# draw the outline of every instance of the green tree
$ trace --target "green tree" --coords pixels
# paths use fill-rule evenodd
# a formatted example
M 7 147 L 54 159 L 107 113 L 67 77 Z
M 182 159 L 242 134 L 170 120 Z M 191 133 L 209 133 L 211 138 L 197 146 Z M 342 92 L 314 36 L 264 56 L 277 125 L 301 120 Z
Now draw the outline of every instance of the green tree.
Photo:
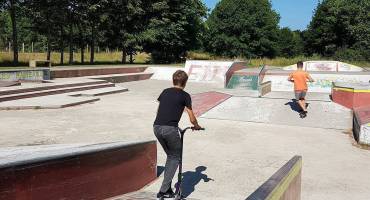
M 10 16 L 12 28 L 12 37 L 13 57 L 13 62 L 14 66 L 17 66 L 18 64 L 18 36 L 17 17 L 17 13 L 19 5 L 20 2 L 16 0 L 0 0 L 0 9 L 3 10 L 8 10 Z
M 285 57 L 292 57 L 296 56 L 304 54 L 303 53 L 303 41 L 301 37 L 301 32 L 299 31 L 292 31 L 288 28 L 283 28 L 279 30 L 277 43 L 278 55 L 278 56 Z
M 144 2 L 140 0 L 128 0 L 124 1 L 118 0 L 113 0 L 108 2 L 105 7 L 105 11 L 106 15 L 103 19 L 103 25 L 104 29 L 102 30 L 105 38 L 105 42 L 112 48 L 119 48 L 122 52 L 122 63 L 126 63 L 126 58 L 128 54 L 131 57 L 130 62 L 133 62 L 133 58 L 132 56 L 136 51 L 140 49 L 141 34 L 143 29 L 143 25 L 141 19 L 143 19 L 145 15 L 145 11 L 143 7 L 148 5 L 143 4 Z
M 208 28 L 207 41 L 208 39 L 207 49 L 208 51 L 217 55 L 232 57 L 242 56 L 247 57 L 274 57 L 277 53 L 277 44 L 276 44 L 278 32 L 279 15 L 274 11 L 272 10 L 272 6 L 269 0 L 223 0 L 218 3 L 207 21 Z
M 149 17 L 147 28 L 144 34 L 145 42 L 145 50 L 151 53 L 153 62 L 160 63 L 166 63 L 179 62 L 184 56 L 185 58 L 186 51 L 191 50 L 199 46 L 201 31 L 204 30 L 204 19 L 207 13 L 207 10 L 204 4 L 199 0 L 158 0 L 156 1 L 152 1 L 146 9 Z
M 306 33 L 304 34 L 305 38 L 305 45 L 308 53 L 310 54 L 317 53 L 325 56 L 342 55 L 352 55 L 354 50 L 361 55 L 362 59 L 370 59 L 370 16 L 369 12 L 370 8 L 370 1 L 366 0 L 323 0 L 316 8 L 315 13 Z

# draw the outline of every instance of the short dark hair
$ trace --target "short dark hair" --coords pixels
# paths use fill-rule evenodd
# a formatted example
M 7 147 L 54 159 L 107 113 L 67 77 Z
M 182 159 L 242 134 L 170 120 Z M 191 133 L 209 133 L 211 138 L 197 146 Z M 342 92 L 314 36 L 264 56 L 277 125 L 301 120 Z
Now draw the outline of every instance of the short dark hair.
M 173 74 L 173 83 L 176 87 L 177 86 L 185 87 L 188 80 L 188 75 L 186 74 L 187 73 L 181 70 L 179 70 L 177 71 Z
M 299 61 L 298 63 L 297 61 L 297 67 L 299 68 L 303 68 L 304 64 L 303 61 Z

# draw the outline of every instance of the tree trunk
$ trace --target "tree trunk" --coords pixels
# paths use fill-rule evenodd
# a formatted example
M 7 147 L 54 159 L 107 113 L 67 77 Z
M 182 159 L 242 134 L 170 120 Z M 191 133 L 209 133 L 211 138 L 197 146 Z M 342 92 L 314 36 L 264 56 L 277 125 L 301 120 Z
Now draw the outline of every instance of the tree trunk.
M 85 45 L 81 44 L 81 64 L 84 64 L 84 46 Z
M 134 60 L 133 59 L 133 53 L 131 51 L 130 56 L 130 64 L 133 64 Z
M 12 27 L 12 31 L 13 49 L 13 65 L 16 66 L 18 65 L 18 49 L 17 32 L 16 15 L 16 9 L 15 0 L 10 0 L 10 12 Z
M 91 45 L 90 43 L 91 47 L 89 48 L 91 48 L 90 53 L 90 64 L 94 64 L 95 50 L 95 25 L 92 26 L 91 39 Z
M 73 63 L 73 29 L 72 22 L 69 26 L 69 65 L 72 65 Z
M 60 64 L 63 65 L 64 63 L 64 33 L 63 26 L 60 26 L 61 35 L 60 40 L 60 57 L 61 55 L 60 60 Z
M 51 50 L 50 39 L 50 35 L 48 35 L 47 38 L 47 60 L 51 61 Z
M 77 27 L 78 29 L 79 39 L 80 49 L 81 53 L 80 51 L 81 59 L 81 64 L 84 64 L 84 43 L 82 29 L 80 24 L 79 23 Z
M 124 64 L 126 64 L 126 57 L 127 55 L 126 50 L 124 47 L 122 50 L 122 59 L 121 63 Z

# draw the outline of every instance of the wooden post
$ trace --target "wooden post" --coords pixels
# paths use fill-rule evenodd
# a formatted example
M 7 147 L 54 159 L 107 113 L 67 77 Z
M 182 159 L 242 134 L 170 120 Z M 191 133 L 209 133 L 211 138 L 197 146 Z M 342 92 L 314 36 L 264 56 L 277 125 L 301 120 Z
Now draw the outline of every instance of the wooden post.
M 34 51 L 34 43 L 32 41 L 31 46 L 31 53 L 35 52 Z

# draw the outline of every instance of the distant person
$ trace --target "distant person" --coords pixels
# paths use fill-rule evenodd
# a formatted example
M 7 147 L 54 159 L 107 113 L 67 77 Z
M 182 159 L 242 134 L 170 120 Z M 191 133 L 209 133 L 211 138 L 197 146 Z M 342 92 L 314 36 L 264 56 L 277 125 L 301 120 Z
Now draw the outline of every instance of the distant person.
M 302 110 L 300 113 L 300 118 L 305 118 L 307 115 L 306 99 L 305 99 L 308 89 L 307 82 L 315 82 L 312 78 L 309 73 L 303 70 L 303 63 L 304 62 L 300 61 L 297 64 L 297 70 L 289 75 L 288 81 L 294 82 L 294 86 L 295 98 Z
M 190 121 L 194 126 L 193 130 L 199 130 L 201 129 L 192 110 L 192 102 L 191 97 L 188 93 L 184 91 L 188 78 L 188 76 L 184 71 L 178 70 L 173 75 L 173 87 L 166 89 L 161 93 L 158 99 L 159 105 L 156 118 L 154 124 L 154 133 L 166 153 L 167 157 L 162 185 L 157 196 L 158 199 L 169 198 L 174 198 L 175 195 L 172 189 L 172 180 L 177 170 L 179 164 L 181 153 L 181 141 L 178 124 L 185 109 L 189 115 Z

